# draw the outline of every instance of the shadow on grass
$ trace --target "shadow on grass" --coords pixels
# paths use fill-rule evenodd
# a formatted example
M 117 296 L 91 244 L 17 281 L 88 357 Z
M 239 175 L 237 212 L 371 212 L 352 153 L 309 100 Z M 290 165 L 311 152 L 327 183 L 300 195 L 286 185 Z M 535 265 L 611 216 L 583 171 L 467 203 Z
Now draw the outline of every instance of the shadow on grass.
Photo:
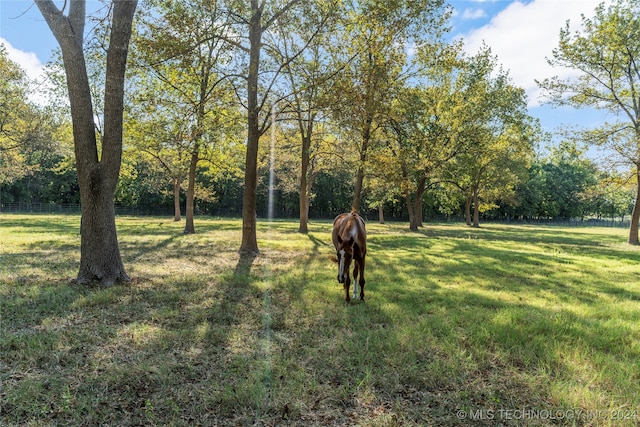
M 485 239 L 498 241 L 503 240 L 510 241 L 517 240 L 530 243 L 547 243 L 594 246 L 600 246 L 605 243 L 613 243 L 618 241 L 617 236 L 603 234 L 597 231 L 600 229 L 581 228 L 577 227 L 569 229 L 562 227 L 530 226 L 487 225 L 476 228 L 460 225 L 427 224 L 416 234 L 423 234 L 429 237 L 463 239 Z
M 565 244 L 561 247 L 549 246 L 549 239 L 544 243 L 534 243 L 536 251 L 528 251 L 526 247 L 522 247 L 523 242 L 505 239 L 499 240 L 500 245 L 487 245 L 486 242 L 496 242 L 485 238 L 481 243 L 472 240 L 454 239 L 449 240 L 452 247 L 451 256 L 458 265 L 457 269 L 476 282 L 482 283 L 491 290 L 531 295 L 547 291 L 564 302 L 598 304 L 603 293 L 634 301 L 640 301 L 640 293 L 617 285 L 614 276 L 593 274 L 595 266 L 609 259 L 634 265 L 640 262 L 640 253 L 615 249 L 610 247 L 597 245 Z M 450 275 L 445 266 L 441 273 Z M 471 258 L 463 254 L 474 254 Z M 618 275 L 620 279 L 625 275 Z
M 0 381 L 9 386 L 3 390 L 1 410 L 3 419 L 21 422 L 28 420 L 50 420 L 77 425 L 105 424 L 132 425 L 162 424 L 170 420 L 179 425 L 202 424 L 218 424 L 220 419 L 247 419 L 263 404 L 256 396 L 264 395 L 266 388 L 263 378 L 263 354 L 257 350 L 257 337 L 262 327 L 260 314 L 262 298 L 253 284 L 255 277 L 251 271 L 254 259 L 239 259 L 235 270 L 211 283 L 199 277 L 189 277 L 159 285 L 135 280 L 131 285 L 106 288 L 73 285 L 53 287 L 32 283 L 39 293 L 37 297 L 3 299 L 3 338 L 0 343 L 3 359 Z
M 318 253 L 320 250 L 320 248 L 329 248 L 330 244 L 315 237 L 314 235 L 307 233 L 306 236 L 313 244 L 313 253 Z
M 80 215 L 56 215 L 14 214 L 0 214 L 0 228 L 11 229 L 11 232 L 17 234 L 49 234 L 52 232 L 68 235 L 79 235 L 80 229 Z
M 602 293 L 634 304 L 638 293 L 607 282 L 605 277 L 581 277 L 570 242 L 542 236 L 543 243 L 521 240 L 519 229 L 491 231 L 476 239 L 466 237 L 466 231 L 429 230 L 423 235 L 373 227 L 370 231 L 366 303 L 344 305 L 342 287 L 336 286 L 334 266 L 323 255 L 330 252 L 330 228 L 319 227 L 311 237 L 300 236 L 292 224 L 278 224 L 278 232 L 298 242 L 287 251 L 281 248 L 252 259 L 240 258 L 235 251 L 210 246 L 217 237 L 197 240 L 170 235 L 140 246 L 129 262 L 168 261 L 186 246 L 194 247 L 179 260 L 207 258 L 210 269 L 136 280 L 131 285 L 106 288 L 47 283 L 41 276 L 27 277 L 20 283 L 3 284 L 0 377 L 0 416 L 9 423 L 42 423 L 84 425 L 321 425 L 523 425 L 522 420 L 459 418 L 456 413 L 505 409 L 576 409 L 579 401 L 588 410 L 638 404 L 635 363 L 638 359 L 638 319 L 631 309 L 623 316 L 610 312 L 592 316 L 602 305 Z M 587 259 L 607 256 L 609 250 L 594 243 Z M 532 425 L 556 425 L 557 421 L 533 420 Z M 632 263 L 637 254 L 630 252 L 620 258 Z M 215 225 L 200 227 L 217 236 Z M 535 246 L 536 251 L 527 250 L 522 243 Z

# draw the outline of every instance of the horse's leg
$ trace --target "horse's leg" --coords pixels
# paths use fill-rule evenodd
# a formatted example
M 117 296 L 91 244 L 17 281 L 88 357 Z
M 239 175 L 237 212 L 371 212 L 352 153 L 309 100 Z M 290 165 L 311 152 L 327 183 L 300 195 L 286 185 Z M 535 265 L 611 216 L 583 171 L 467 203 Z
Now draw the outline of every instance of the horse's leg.
M 353 286 L 354 284 L 353 293 L 353 299 L 358 299 L 358 279 L 359 265 L 358 261 L 354 260 L 353 279 Z
M 365 279 L 364 275 L 365 265 L 365 258 L 363 257 L 357 264 L 360 271 L 359 270 L 360 275 L 359 279 L 360 293 L 360 298 L 363 302 L 364 300 L 364 295 Z
M 348 275 L 348 270 L 347 272 L 347 276 L 343 286 L 344 286 L 345 291 L 346 293 L 346 297 L 345 299 L 347 304 L 350 303 L 350 294 L 349 290 L 350 286 L 350 279 Z

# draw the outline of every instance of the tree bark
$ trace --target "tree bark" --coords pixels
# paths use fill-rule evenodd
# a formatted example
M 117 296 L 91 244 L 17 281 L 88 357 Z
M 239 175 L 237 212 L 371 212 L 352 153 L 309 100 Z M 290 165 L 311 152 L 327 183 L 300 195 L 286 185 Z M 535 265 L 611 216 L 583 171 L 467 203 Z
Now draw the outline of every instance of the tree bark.
M 186 202 L 186 209 L 185 214 L 186 218 L 185 225 L 184 234 L 195 234 L 194 217 L 195 186 L 197 166 L 199 159 L 198 147 L 196 147 L 192 153 L 188 177 L 188 182 Z
M 474 208 L 473 223 L 473 227 L 478 228 L 479 226 L 479 189 L 474 189 L 473 198 Z
M 299 191 L 300 196 L 299 199 L 299 213 L 300 217 L 299 228 L 299 233 L 308 233 L 309 203 L 309 194 L 310 186 L 308 182 L 309 167 L 310 161 L 311 133 L 311 129 L 309 129 L 309 133 L 303 136 L 302 141 L 301 166 L 301 173 Z
M 181 180 L 181 176 L 176 176 L 173 183 L 174 189 L 174 221 L 177 222 L 181 221 L 181 207 L 180 198 Z
M 385 203 L 381 202 L 378 204 L 379 222 L 380 224 L 384 224 L 385 223 L 384 218 L 384 210 L 383 208 L 384 204 Z
M 120 255 L 115 220 L 114 193 L 103 185 L 98 185 L 93 188 L 93 192 L 89 193 L 81 191 L 81 254 L 80 267 L 76 283 L 86 284 L 98 279 L 102 284 L 110 286 L 117 282 L 130 282 Z
M 416 220 L 414 205 L 412 201 L 410 192 L 407 190 L 405 193 L 405 198 L 408 210 L 410 230 L 413 231 L 418 231 L 418 226 Z
M 417 186 L 414 207 L 414 212 L 415 212 L 414 216 L 416 225 L 416 229 L 423 226 L 423 197 L 426 187 L 426 177 L 422 177 Z
M 364 174 L 364 168 L 362 160 L 362 154 L 361 157 L 361 162 L 357 170 L 355 183 L 354 188 L 354 196 L 352 204 L 352 210 L 359 211 L 360 204 L 361 200 L 361 194 L 363 186 Z
M 636 176 L 638 184 L 638 189 L 636 192 L 636 197 L 631 217 L 629 234 L 628 243 L 634 245 L 640 245 L 639 237 L 638 228 L 640 224 L 640 164 L 636 164 Z
M 472 225 L 471 216 L 471 209 L 472 197 L 469 195 L 467 195 L 465 205 L 465 215 L 466 223 L 467 227 Z
M 373 116 L 367 112 L 368 115 L 364 125 L 362 136 L 362 144 L 360 148 L 360 158 L 356 176 L 356 180 L 354 188 L 354 197 L 352 205 L 352 209 L 359 211 L 361 199 L 361 194 L 363 186 L 365 162 L 366 162 L 368 146 L 371 138 L 371 129 L 373 121 Z
M 248 112 L 248 129 L 245 165 L 245 177 L 243 197 L 243 221 L 241 246 L 238 252 L 243 256 L 255 256 L 259 254 L 257 242 L 256 213 L 257 169 L 258 146 L 260 134 L 259 129 L 259 122 L 258 87 L 261 41 L 263 29 L 261 23 L 262 8 L 258 5 L 258 0 L 251 0 L 252 17 L 249 24 L 249 40 L 250 44 L 249 61 L 249 71 L 247 80 L 248 96 L 247 102 Z
M 121 165 L 122 149 L 124 78 L 133 18 L 138 0 L 113 0 L 114 5 L 109 46 L 107 51 L 104 114 L 104 131 L 101 156 L 99 156 L 95 128 L 93 107 L 83 48 L 86 1 L 75 1 L 70 3 L 68 17 L 50 0 L 36 0 L 37 5 L 61 47 L 70 101 L 75 152 L 81 201 L 81 257 L 77 282 L 82 284 L 97 280 L 109 285 L 119 281 L 129 281 L 120 254 L 116 230 L 114 196 Z
M 408 190 L 405 191 L 405 198 L 409 215 L 410 231 L 418 231 L 419 227 L 423 226 L 422 219 L 422 203 L 423 195 L 425 190 L 426 182 L 426 178 L 423 178 L 418 184 L 413 200 L 412 200 L 410 191 Z

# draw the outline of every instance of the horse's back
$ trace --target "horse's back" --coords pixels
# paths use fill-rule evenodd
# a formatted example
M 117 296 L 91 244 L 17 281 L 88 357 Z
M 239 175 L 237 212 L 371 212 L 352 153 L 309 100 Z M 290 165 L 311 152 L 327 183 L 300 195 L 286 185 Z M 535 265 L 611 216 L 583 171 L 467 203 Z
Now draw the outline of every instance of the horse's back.
M 358 238 L 357 242 L 361 248 L 363 257 L 366 252 L 366 243 L 367 237 L 366 232 L 366 228 L 364 220 L 361 216 L 357 215 L 357 222 L 359 230 L 358 229 L 358 234 L 359 238 Z
M 343 227 L 346 219 L 349 214 L 345 213 L 342 213 L 335 217 L 334 222 L 333 221 L 334 228 L 338 228 L 339 229 Z
M 366 229 L 364 220 L 355 210 L 350 213 L 344 213 L 340 214 L 334 219 L 332 237 L 334 245 L 337 249 L 339 245 L 338 241 L 338 237 L 343 240 L 353 237 L 356 242 L 362 249 L 366 251 Z

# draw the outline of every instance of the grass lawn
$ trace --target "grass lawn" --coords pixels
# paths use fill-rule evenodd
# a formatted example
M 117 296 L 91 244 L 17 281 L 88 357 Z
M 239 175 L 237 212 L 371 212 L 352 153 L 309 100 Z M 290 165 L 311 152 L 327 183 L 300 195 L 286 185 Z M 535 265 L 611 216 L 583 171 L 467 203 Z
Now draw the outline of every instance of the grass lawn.
M 311 222 L 309 235 L 298 234 L 296 221 L 259 222 L 258 241 L 262 254 L 248 262 L 239 259 L 241 220 L 196 218 L 196 235 L 182 235 L 183 225 L 164 218 L 118 218 L 121 252 L 132 283 L 106 288 L 73 284 L 79 265 L 79 216 L 0 215 L 0 425 L 113 425 L 366 426 L 553 425 L 636 426 L 640 421 L 640 248 L 627 246 L 625 229 L 494 225 L 473 229 L 457 224 L 429 224 L 419 233 L 410 233 L 406 224 L 368 224 L 367 302 L 344 305 L 344 292 L 335 279 L 329 221 Z

